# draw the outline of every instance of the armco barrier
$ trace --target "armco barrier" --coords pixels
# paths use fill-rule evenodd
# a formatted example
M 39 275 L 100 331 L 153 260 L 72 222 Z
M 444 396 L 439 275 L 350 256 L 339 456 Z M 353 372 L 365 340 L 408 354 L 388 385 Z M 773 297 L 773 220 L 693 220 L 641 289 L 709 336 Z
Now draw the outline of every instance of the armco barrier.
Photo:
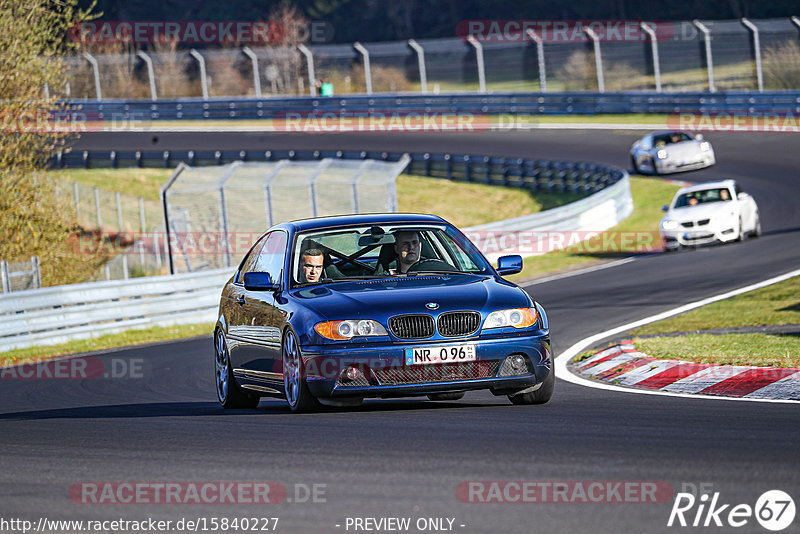
M 214 322 L 222 286 L 232 274 L 230 268 L 176 276 L 162 276 L 51 287 L 0 295 L 0 352 L 37 345 L 51 345 L 139 328 L 190 323 Z
M 232 273 L 229 268 L 195 273 L 51 287 L 14 293 L 0 296 L 0 352 L 37 345 L 50 345 L 133 329 L 184 323 L 214 322 L 221 289 Z M 628 175 L 624 171 L 614 170 L 619 176 L 615 184 L 575 203 L 541 213 L 464 229 L 464 233 L 497 232 L 501 235 L 531 230 L 564 231 L 600 231 L 614 225 L 630 213 L 632 205 Z M 504 251 L 483 250 L 492 261 Z
M 616 168 L 591 163 L 547 161 L 522 158 L 503 158 L 487 156 L 448 154 L 410 153 L 411 161 L 406 169 L 406 173 L 462 181 L 525 188 L 535 191 L 584 193 L 593 193 L 617 182 L 624 176 L 624 171 Z M 59 168 L 72 167 L 96 168 L 103 167 L 175 167 L 181 160 L 192 166 L 223 164 L 238 161 L 307 160 L 320 160 L 325 158 L 366 159 L 397 161 L 402 157 L 401 153 L 355 151 L 291 151 L 213 151 L 111 152 L 91 151 L 60 153 L 53 159 L 52 165 Z
M 339 114 L 396 113 L 549 114 L 697 113 L 701 112 L 774 113 L 800 113 L 800 91 L 768 91 L 762 92 L 730 91 L 726 92 L 696 92 L 674 93 L 640 92 L 593 93 L 587 92 L 521 93 L 493 93 L 489 94 L 457 93 L 434 95 L 401 94 L 379 95 L 354 95 L 327 97 L 252 98 L 190 98 L 155 100 L 74 100 L 69 103 L 71 108 L 86 113 L 91 120 L 114 121 L 146 120 L 265 119 L 284 117 L 288 114 L 333 113 Z

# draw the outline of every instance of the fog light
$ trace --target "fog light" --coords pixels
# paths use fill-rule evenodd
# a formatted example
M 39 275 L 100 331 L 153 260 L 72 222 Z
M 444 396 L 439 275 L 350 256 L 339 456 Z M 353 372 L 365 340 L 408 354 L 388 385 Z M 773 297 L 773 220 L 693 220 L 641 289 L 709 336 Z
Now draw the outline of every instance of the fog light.
M 525 361 L 522 355 L 517 354 L 510 357 L 510 364 L 513 370 L 518 371 L 524 367 Z
M 345 373 L 345 379 L 352 381 L 363 376 L 360 370 L 356 367 L 348 367 Z

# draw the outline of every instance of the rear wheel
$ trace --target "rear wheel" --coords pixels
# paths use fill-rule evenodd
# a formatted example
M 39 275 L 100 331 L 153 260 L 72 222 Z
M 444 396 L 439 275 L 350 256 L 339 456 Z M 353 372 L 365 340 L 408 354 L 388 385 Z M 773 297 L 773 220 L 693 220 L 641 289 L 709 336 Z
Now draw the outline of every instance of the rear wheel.
M 762 235 L 762 231 L 760 219 L 760 215 L 756 212 L 756 219 L 752 236 L 757 238 L 761 236 Z
M 631 166 L 635 174 L 641 174 L 640 170 L 638 166 L 636 158 L 632 154 L 631 159 Z
M 215 370 L 216 386 L 219 402 L 225 409 L 248 408 L 255 408 L 259 402 L 259 397 L 250 395 L 241 390 L 236 381 L 232 371 L 227 344 L 224 333 L 221 329 L 218 329 L 215 336 Z
M 428 399 L 432 401 L 453 401 L 458 400 L 464 397 L 465 392 L 449 392 L 443 393 L 431 394 L 427 395 Z
M 318 400 L 309 391 L 305 380 L 301 353 L 294 331 L 288 330 L 283 338 L 282 349 L 284 382 L 286 399 L 291 411 L 297 413 L 318 410 L 321 406 Z
M 516 405 L 527 405 L 546 404 L 551 398 L 554 390 L 555 378 L 555 372 L 552 368 L 547 378 L 543 382 L 541 387 L 534 391 L 529 393 L 513 395 L 509 395 L 508 397 L 511 402 Z

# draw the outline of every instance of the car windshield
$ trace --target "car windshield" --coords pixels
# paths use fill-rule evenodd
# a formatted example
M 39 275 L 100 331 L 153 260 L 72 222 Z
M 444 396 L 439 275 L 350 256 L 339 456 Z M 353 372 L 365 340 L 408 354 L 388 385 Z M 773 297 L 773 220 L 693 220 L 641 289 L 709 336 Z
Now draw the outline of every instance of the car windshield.
M 653 138 L 653 142 L 654 146 L 658 147 L 662 147 L 671 144 L 678 143 L 686 141 L 690 141 L 692 138 L 688 134 L 681 132 L 672 133 L 656 135 Z
M 454 228 L 447 226 L 400 225 L 393 224 L 315 230 L 298 234 L 292 253 L 293 279 L 295 285 L 330 282 L 352 279 L 379 278 L 394 276 L 413 276 L 423 273 L 491 273 L 491 267 L 470 242 Z
M 716 188 L 712 189 L 700 190 L 685 193 L 679 196 L 675 203 L 674 208 L 678 208 L 713 202 L 730 201 L 731 197 L 729 190 L 726 188 Z

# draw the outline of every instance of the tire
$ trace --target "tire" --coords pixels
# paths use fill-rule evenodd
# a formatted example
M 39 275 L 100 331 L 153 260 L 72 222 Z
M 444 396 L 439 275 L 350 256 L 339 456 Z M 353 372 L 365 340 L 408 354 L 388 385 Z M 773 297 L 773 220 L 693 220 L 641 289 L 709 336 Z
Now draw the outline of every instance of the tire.
M 551 398 L 554 390 L 555 380 L 555 373 L 554 369 L 551 369 L 549 375 L 544 381 L 539 389 L 529 393 L 517 395 L 509 395 L 508 397 L 512 404 L 519 405 L 535 405 L 547 403 Z
M 748 232 L 745 231 L 742 219 L 740 215 L 739 222 L 739 234 L 737 238 L 737 241 L 741 242 L 746 241 L 749 235 Z
M 283 371 L 286 402 L 293 413 L 309 412 L 319 410 L 322 404 L 311 394 L 303 377 L 304 371 L 299 344 L 294 333 L 291 329 L 284 334 L 282 345 Z
M 459 400 L 465 396 L 465 392 L 449 392 L 443 393 L 431 394 L 427 395 L 428 399 L 432 401 L 454 401 Z
M 751 233 L 752 237 L 757 238 L 761 236 L 762 235 L 762 231 L 760 219 L 760 215 L 756 212 L 756 220 L 752 234 Z
M 219 328 L 215 334 L 215 379 L 218 399 L 223 408 L 228 409 L 256 408 L 261 398 L 245 393 L 237 384 L 231 368 L 229 354 L 224 332 Z
M 635 174 L 641 174 L 641 172 L 638 166 L 636 159 L 632 154 L 631 157 L 631 165 L 633 170 Z

